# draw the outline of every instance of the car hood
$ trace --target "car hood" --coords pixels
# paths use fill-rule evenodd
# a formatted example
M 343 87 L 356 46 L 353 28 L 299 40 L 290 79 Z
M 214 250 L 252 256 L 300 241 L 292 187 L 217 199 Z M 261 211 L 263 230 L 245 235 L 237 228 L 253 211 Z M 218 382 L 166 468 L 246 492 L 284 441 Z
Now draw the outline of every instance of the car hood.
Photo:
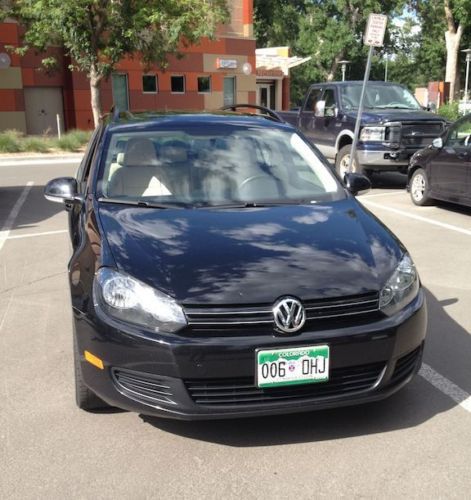
M 412 121 L 426 121 L 445 122 L 445 120 L 436 114 L 430 112 L 419 110 L 388 109 L 367 109 L 362 114 L 362 124 L 376 123 Z M 346 115 L 355 120 L 358 112 L 348 112 Z
M 349 198 L 341 201 L 309 206 L 292 205 L 263 208 L 225 209 L 155 209 L 100 203 L 97 212 L 117 268 L 170 295 L 183 304 L 241 304 L 270 303 L 284 295 L 294 295 L 304 300 L 328 297 L 340 297 L 380 290 L 394 270 L 404 250 L 396 239 L 380 222 L 353 199 Z

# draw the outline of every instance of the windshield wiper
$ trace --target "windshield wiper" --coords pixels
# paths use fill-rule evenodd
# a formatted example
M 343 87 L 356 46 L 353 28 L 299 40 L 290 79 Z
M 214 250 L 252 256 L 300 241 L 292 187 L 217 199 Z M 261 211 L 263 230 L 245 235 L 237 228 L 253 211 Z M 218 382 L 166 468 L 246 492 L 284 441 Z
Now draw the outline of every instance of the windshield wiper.
M 129 206 L 133 206 L 145 208 L 170 209 L 175 208 L 185 208 L 189 206 L 184 202 L 177 203 L 156 203 L 147 201 L 139 200 L 140 201 L 132 200 L 126 200 L 118 198 L 109 198 L 102 197 L 98 198 L 99 202 L 116 204 L 120 204 Z
M 242 208 L 259 208 L 280 206 L 289 205 L 304 205 L 313 204 L 317 202 L 309 199 L 304 200 L 286 200 L 272 201 L 250 202 L 237 202 L 225 204 L 204 204 L 196 205 L 195 208 L 219 209 Z
M 382 106 L 376 106 L 376 109 L 402 109 L 413 110 L 417 110 L 417 108 L 407 107 L 409 106 L 391 105 L 386 105 Z

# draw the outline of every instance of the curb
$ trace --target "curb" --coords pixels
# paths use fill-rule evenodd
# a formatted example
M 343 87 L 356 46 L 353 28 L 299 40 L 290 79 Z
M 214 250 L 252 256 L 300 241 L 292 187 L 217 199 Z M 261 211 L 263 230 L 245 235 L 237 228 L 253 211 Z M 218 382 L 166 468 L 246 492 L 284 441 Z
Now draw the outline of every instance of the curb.
M 61 154 L 57 155 L 55 154 L 33 155 L 0 155 L 0 165 L 13 165 L 15 164 L 22 165 L 30 163 L 38 163 L 44 164 L 50 161 L 56 163 L 61 161 L 70 162 L 79 162 L 82 158 L 84 153 L 73 153 L 69 154 Z

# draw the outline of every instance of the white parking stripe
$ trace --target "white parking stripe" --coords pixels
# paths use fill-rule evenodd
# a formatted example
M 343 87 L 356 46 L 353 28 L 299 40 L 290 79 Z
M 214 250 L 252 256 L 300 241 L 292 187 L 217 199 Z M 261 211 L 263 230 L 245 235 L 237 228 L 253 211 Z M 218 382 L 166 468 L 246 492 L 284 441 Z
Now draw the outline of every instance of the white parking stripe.
M 426 218 L 418 215 L 412 214 L 408 212 L 394 208 L 385 206 L 375 202 L 367 200 L 363 200 L 366 205 L 374 207 L 397 214 L 405 217 L 423 222 L 457 232 L 470 236 L 471 236 L 471 230 L 464 229 L 453 225 Z
M 361 198 L 362 199 L 367 198 L 380 197 L 384 196 L 401 195 L 407 194 L 405 190 L 400 190 L 398 191 L 394 191 L 386 192 L 371 194 L 362 195 Z
M 471 413 L 471 395 L 462 389 L 445 377 L 441 375 L 428 365 L 423 363 L 419 373 L 424 379 L 452 399 L 463 408 L 467 411 Z
M 0 233 L 0 251 L 8 237 L 11 229 L 25 201 L 34 183 L 33 181 L 28 181 L 20 196 L 13 207 Z
M 37 233 L 29 233 L 18 235 L 8 236 L 6 239 L 10 240 L 15 239 L 19 239 L 26 238 L 43 236 L 50 235 L 66 233 L 69 232 L 66 230 L 57 230 L 53 231 L 49 231 Z

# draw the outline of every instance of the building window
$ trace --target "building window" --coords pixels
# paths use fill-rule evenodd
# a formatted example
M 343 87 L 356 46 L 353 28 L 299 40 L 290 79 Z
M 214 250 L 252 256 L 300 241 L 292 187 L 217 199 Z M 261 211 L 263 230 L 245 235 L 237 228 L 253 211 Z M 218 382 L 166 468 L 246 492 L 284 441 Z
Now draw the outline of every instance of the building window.
M 156 75 L 152 75 L 150 74 L 148 75 L 143 75 L 142 78 L 142 83 L 143 93 L 156 93 L 158 90 L 157 83 L 157 79 Z
M 171 92 L 174 93 L 184 93 L 185 91 L 185 80 L 184 76 L 177 76 L 173 75 L 175 76 L 171 76 Z
M 201 93 L 210 93 L 211 91 L 211 80 L 210 76 L 201 76 L 197 78 L 198 84 L 198 92 Z

